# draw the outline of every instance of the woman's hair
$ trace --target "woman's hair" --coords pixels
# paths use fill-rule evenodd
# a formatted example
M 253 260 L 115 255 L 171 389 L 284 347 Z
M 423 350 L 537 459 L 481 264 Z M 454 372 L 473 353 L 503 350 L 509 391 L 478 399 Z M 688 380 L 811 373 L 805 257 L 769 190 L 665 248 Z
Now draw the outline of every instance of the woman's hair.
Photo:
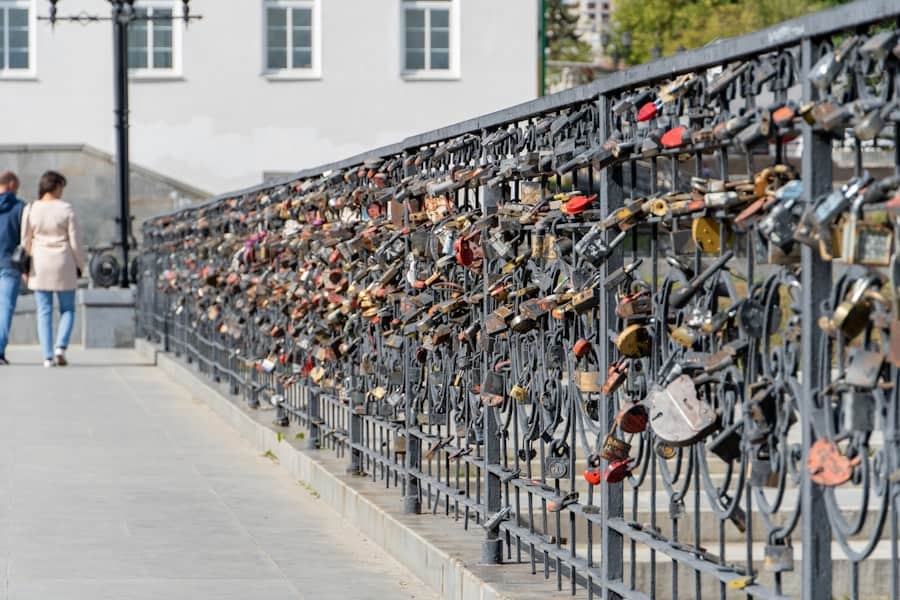
M 46 194 L 54 191 L 58 188 L 67 186 L 67 179 L 60 173 L 51 170 L 44 173 L 41 177 L 39 183 L 39 189 L 38 198 L 42 197 Z

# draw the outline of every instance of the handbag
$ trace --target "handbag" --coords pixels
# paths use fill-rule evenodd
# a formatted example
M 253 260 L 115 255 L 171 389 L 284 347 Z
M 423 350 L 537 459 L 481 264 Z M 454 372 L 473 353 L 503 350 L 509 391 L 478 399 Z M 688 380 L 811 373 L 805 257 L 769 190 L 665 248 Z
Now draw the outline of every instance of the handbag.
M 31 257 L 26 250 L 24 246 L 21 244 L 15 247 L 11 255 L 11 263 L 18 268 L 21 273 L 26 274 L 30 273 L 31 267 Z M 29 206 L 26 206 L 24 213 L 27 216 Z M 22 219 L 25 221 L 28 219 Z
M 28 254 L 23 246 L 19 245 L 13 251 L 11 257 L 11 263 L 16 267 L 24 274 L 30 273 L 31 261 L 31 256 Z

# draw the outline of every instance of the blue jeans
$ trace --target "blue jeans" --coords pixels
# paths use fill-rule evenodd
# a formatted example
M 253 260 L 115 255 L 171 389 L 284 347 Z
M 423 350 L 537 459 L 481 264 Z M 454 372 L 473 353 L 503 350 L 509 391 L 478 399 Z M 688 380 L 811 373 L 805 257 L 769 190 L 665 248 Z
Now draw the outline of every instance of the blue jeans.
M 37 310 L 37 316 L 38 334 L 43 353 L 45 359 L 49 360 L 54 358 L 54 347 L 52 335 L 53 323 L 53 291 L 34 291 Z M 67 348 L 74 323 L 75 307 L 75 290 L 56 292 L 59 305 L 60 316 L 55 347 L 62 349 Z
M 5 352 L 8 342 L 10 329 L 19 291 L 21 280 L 21 273 L 16 269 L 0 268 L 0 358 L 5 358 Z

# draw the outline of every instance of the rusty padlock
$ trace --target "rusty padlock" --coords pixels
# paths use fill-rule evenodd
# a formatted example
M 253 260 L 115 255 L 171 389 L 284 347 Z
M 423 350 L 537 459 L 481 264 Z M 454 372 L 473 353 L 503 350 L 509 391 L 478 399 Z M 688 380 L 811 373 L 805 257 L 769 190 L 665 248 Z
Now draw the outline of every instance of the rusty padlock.
M 603 394 L 608 395 L 613 393 L 627 380 L 628 370 L 628 359 L 622 358 L 610 365 L 607 374 L 607 378 L 601 389 Z
M 581 338 L 575 342 L 572 352 L 576 359 L 580 359 L 586 356 L 590 352 L 592 347 L 591 343 L 587 339 Z
M 649 412 L 647 408 L 643 403 L 635 402 L 626 402 L 617 415 L 615 420 L 620 429 L 625 433 L 634 434 L 645 431 L 649 420 Z
M 610 432 L 604 439 L 600 453 L 601 457 L 611 462 L 628 458 L 631 449 L 631 445 L 623 440 L 617 438 Z
M 616 307 L 616 314 L 621 318 L 626 319 L 643 316 L 650 314 L 652 309 L 652 300 L 650 292 L 644 289 L 627 295 L 620 300 Z

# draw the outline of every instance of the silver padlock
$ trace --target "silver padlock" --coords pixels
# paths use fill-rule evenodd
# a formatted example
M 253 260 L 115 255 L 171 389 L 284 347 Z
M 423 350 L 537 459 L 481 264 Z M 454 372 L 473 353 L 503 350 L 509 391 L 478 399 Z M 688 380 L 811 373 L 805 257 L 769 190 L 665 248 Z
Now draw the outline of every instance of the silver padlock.
M 679 519 L 683 518 L 685 514 L 685 505 L 683 499 L 670 499 L 669 508 L 669 516 L 671 520 Z
M 875 419 L 876 405 L 875 400 L 872 394 L 866 391 L 853 389 L 844 391 L 841 398 L 842 404 L 843 422 L 845 431 L 851 432 L 871 432 L 875 430 Z
M 794 570 L 793 546 L 789 544 L 785 544 L 782 540 L 780 543 L 766 544 L 764 552 L 764 568 L 767 572 L 776 573 L 788 572 Z
M 550 443 L 549 452 L 545 460 L 545 473 L 548 478 L 555 479 L 563 479 L 569 476 L 569 463 L 570 461 L 568 444 L 563 441 L 555 440 Z

